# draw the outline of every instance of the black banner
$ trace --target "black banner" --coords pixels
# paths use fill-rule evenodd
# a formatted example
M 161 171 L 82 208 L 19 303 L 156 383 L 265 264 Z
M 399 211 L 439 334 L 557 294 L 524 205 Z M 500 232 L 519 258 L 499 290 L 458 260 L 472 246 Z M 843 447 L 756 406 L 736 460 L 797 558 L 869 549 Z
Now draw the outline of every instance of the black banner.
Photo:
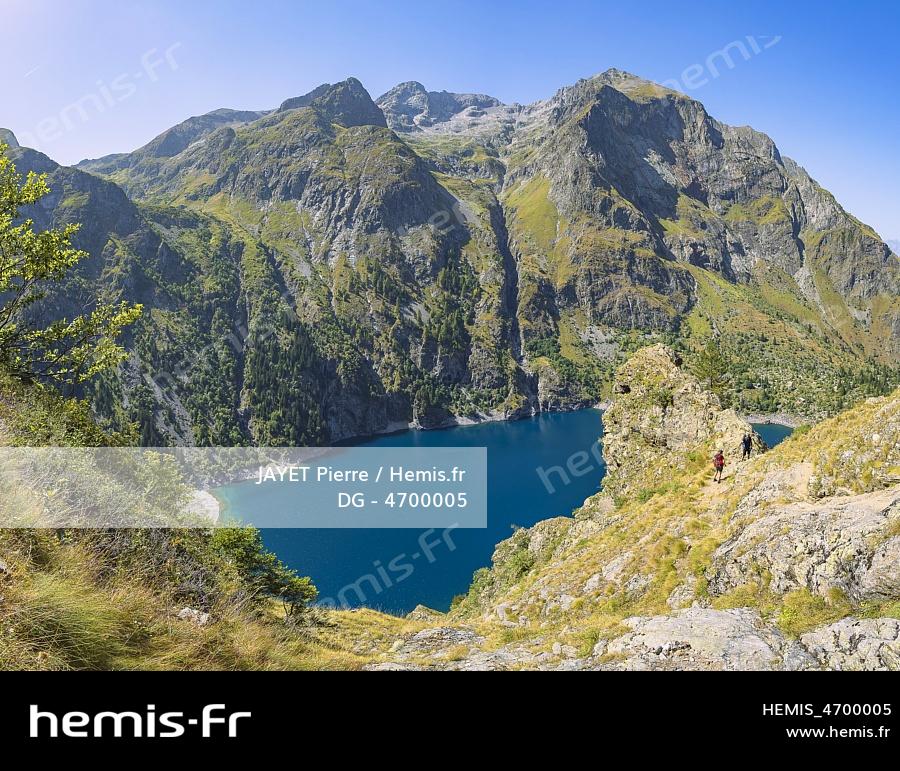
M 446 748 L 480 737 L 561 742 L 574 751 L 575 736 L 610 751 L 688 741 L 698 748 L 707 741 L 734 743 L 741 755 L 767 752 L 852 751 L 857 758 L 898 747 L 897 680 L 891 673 L 611 673 L 547 676 L 523 673 L 501 677 L 415 673 L 2 673 L 0 679 L 0 742 L 5 749 L 16 747 L 76 757 L 80 750 L 101 750 L 111 758 L 121 749 L 171 752 L 189 748 L 216 755 L 240 748 L 282 747 L 301 742 L 397 741 L 411 748 L 441 735 L 440 744 Z

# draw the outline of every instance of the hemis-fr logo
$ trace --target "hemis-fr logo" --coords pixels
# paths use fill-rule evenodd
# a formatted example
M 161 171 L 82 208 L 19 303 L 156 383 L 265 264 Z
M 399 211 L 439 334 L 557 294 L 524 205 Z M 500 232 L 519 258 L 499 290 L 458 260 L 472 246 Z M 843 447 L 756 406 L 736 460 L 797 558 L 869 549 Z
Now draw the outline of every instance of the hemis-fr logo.
M 39 705 L 31 704 L 29 719 L 29 737 L 34 739 L 67 737 L 72 738 L 178 738 L 190 733 L 198 733 L 204 738 L 237 738 L 239 721 L 251 718 L 251 712 L 228 712 L 225 704 L 212 704 L 204 706 L 199 717 L 189 717 L 183 712 L 158 712 L 155 705 L 148 705 L 144 713 L 133 711 L 103 711 L 92 714 L 76 711 L 59 714 L 41 709 Z

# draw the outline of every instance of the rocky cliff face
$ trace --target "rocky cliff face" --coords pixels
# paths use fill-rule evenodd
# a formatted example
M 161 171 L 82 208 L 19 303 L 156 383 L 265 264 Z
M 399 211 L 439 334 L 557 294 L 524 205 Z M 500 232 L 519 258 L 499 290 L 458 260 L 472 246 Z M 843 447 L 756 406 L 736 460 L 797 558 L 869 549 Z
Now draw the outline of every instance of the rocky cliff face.
M 683 265 L 704 268 L 740 284 L 780 283 L 837 325 L 837 315 L 855 317 L 863 326 L 843 335 L 844 342 L 874 354 L 886 337 L 892 356 L 898 355 L 897 310 L 892 300 L 900 291 L 900 265 L 885 244 L 868 228 L 852 218 L 793 161 L 782 158 L 772 139 L 751 129 L 725 126 L 708 115 L 701 103 L 615 70 L 561 90 L 531 121 L 529 130 L 543 137 L 519 166 L 512 160 L 505 182 L 513 205 L 517 190 L 544 197 L 556 212 L 556 232 L 550 236 L 565 273 L 557 275 L 557 306 L 565 307 L 573 299 L 604 311 L 616 291 L 628 294 L 627 315 L 622 316 L 622 302 L 611 307 L 614 324 L 674 326 L 696 297 L 690 277 L 676 269 Z M 617 256 L 612 265 L 628 264 L 630 280 L 622 286 L 607 286 L 601 297 L 585 295 L 603 281 L 611 253 Z M 864 328 L 869 333 L 867 342 L 856 336 Z M 534 222 L 522 224 L 535 235 Z M 609 247 L 597 250 L 598 240 Z
M 85 221 L 79 245 L 91 252 L 91 270 L 73 295 L 118 294 L 144 302 L 151 311 L 128 343 L 134 353 L 126 372 L 94 399 L 99 411 L 113 421 L 124 404 L 159 441 L 322 442 L 409 422 L 433 427 L 459 418 L 512 417 L 591 404 L 610 395 L 615 367 L 638 345 L 661 338 L 675 343 L 690 364 L 708 339 L 716 338 L 728 361 L 726 397 L 746 411 L 785 411 L 818 417 L 897 382 L 900 338 L 898 257 L 760 133 L 719 123 L 696 101 L 612 69 L 531 106 L 505 105 L 483 95 L 428 92 L 420 83 L 402 83 L 374 102 L 357 79 L 322 86 L 265 114 L 222 110 L 185 121 L 134 153 L 81 163 L 78 171 L 63 169 L 34 153 L 16 150 L 21 170 L 48 170 L 59 192 L 44 221 Z M 200 361 L 203 374 L 177 363 Z
M 426 624 L 396 641 L 375 668 L 736 669 L 900 669 L 900 393 L 870 401 L 767 452 L 758 441 L 753 459 L 740 463 L 734 446 L 748 426 L 720 406 L 679 364 L 672 351 L 658 345 L 638 352 L 616 375 L 620 393 L 607 414 L 612 433 L 604 438 L 604 458 L 611 471 L 601 493 L 587 501 L 574 517 L 544 521 L 498 545 L 491 570 L 477 573 L 468 597 L 446 616 L 417 614 Z M 722 485 L 711 483 L 710 455 L 717 446 L 725 449 L 729 462 Z M 651 399 L 659 388 L 669 388 L 673 398 Z
M 685 456 L 699 446 L 714 445 L 732 459 L 740 456 L 743 437 L 750 433 L 756 452 L 766 451 L 765 444 L 748 423 L 737 416 L 733 410 L 723 410 L 718 398 L 682 368 L 683 361 L 666 347 L 659 345 L 642 350 L 619 370 L 614 386 L 615 400 L 604 414 L 604 456 L 608 467 L 603 489 L 610 495 L 627 496 L 644 487 L 661 484 L 670 478 L 673 468 L 683 467 Z

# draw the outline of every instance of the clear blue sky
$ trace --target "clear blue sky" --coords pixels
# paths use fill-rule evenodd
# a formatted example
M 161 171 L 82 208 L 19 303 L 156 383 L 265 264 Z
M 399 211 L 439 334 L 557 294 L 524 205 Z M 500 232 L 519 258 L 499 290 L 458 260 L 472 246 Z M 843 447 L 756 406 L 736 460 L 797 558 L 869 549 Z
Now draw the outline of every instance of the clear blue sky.
M 900 74 L 900 2 L 857 0 L 839 9 L 837 3 L 790 0 L 744 2 L 592 2 L 569 0 L 453 3 L 254 0 L 0 0 L 0 63 L 4 76 L 0 123 L 63 163 L 135 148 L 184 118 L 223 106 L 248 109 L 270 108 L 323 82 L 357 76 L 375 97 L 399 81 L 415 79 L 436 90 L 476 91 L 523 103 L 550 96 L 558 87 L 614 66 L 657 81 L 677 80 L 716 117 L 731 124 L 749 124 L 772 135 L 783 153 L 796 158 L 852 212 L 888 238 L 900 238 L 897 185 L 900 168 L 900 101 L 896 92 Z M 731 48 L 731 65 L 706 66 L 707 57 L 736 40 L 742 43 Z

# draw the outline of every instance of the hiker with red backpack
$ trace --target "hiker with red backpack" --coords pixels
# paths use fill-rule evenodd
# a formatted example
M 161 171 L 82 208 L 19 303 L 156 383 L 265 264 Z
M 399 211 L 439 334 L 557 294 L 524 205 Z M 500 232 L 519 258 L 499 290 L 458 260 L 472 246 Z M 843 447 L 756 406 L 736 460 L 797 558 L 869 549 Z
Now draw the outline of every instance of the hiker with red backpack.
M 721 449 L 716 452 L 713 461 L 715 472 L 714 481 L 720 484 L 725 465 L 725 459 L 723 451 Z

